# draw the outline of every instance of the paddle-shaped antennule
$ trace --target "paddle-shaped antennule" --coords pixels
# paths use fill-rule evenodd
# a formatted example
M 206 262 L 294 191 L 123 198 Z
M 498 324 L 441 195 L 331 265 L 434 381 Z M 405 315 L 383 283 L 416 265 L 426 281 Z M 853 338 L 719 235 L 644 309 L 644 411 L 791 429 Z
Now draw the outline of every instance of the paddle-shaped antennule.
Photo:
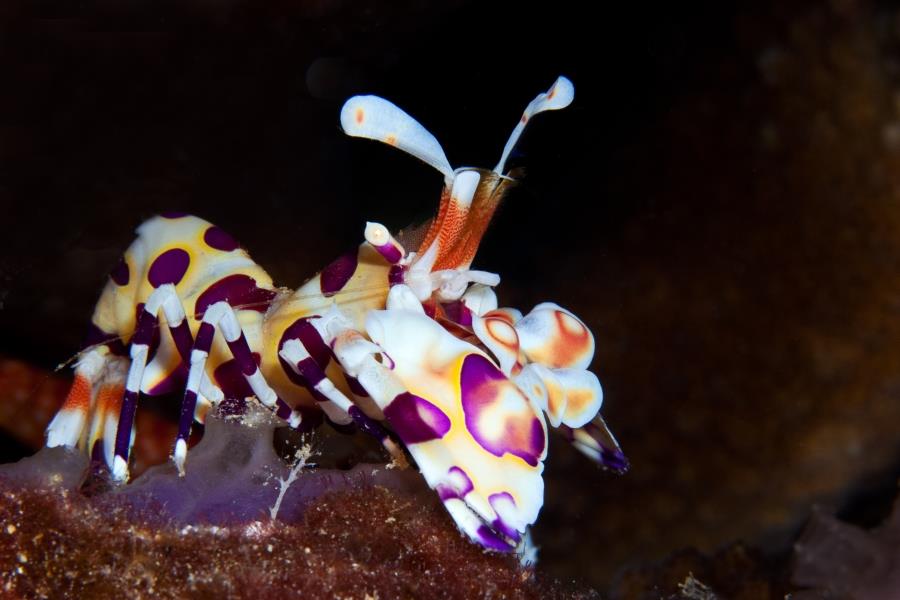
M 344 105 L 341 112 L 341 125 L 347 135 L 375 140 L 394 146 L 418 158 L 444 174 L 446 186 L 450 187 L 454 177 L 453 170 L 438 140 L 412 117 L 392 103 L 378 96 L 367 95 L 351 97 Z
M 505 145 L 501 158 L 494 170 L 497 174 L 502 175 L 509 156 L 519 139 L 526 126 L 533 116 L 544 111 L 561 109 L 567 107 L 574 99 L 574 87 L 570 80 L 560 75 L 547 92 L 540 94 L 529 103 Z
M 445 185 L 436 217 L 431 223 L 409 267 L 405 280 L 423 301 L 435 288 L 428 289 L 431 284 L 440 286 L 443 301 L 456 300 L 465 290 L 458 276 L 448 283 L 446 278 L 427 281 L 432 273 L 444 271 L 468 271 L 487 227 L 499 203 L 515 181 L 503 173 L 507 159 L 530 118 L 543 111 L 562 109 L 574 100 L 574 85 L 561 75 L 548 91 L 540 94 L 529 103 L 506 145 L 500 162 L 493 171 L 470 168 L 453 170 L 436 138 L 412 117 L 392 103 L 378 96 L 354 96 L 345 103 L 341 112 L 342 127 L 348 135 L 376 140 L 396 147 L 424 161 L 442 173 Z M 382 229 L 370 229 L 373 239 L 369 241 L 392 262 L 397 255 L 393 243 L 385 244 L 375 239 Z

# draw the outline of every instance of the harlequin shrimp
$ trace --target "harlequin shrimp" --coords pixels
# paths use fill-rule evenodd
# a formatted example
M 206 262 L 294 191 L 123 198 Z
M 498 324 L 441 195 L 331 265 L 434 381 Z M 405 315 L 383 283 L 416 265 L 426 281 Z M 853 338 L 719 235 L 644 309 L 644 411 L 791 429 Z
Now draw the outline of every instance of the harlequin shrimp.
M 495 291 L 499 276 L 471 268 L 479 243 L 501 199 L 515 182 L 505 170 L 507 160 L 529 120 L 538 113 L 567 107 L 574 98 L 573 84 L 561 76 L 547 92 L 538 95 L 526 108 L 493 170 L 451 167 L 439 143 L 424 127 L 392 103 L 375 96 L 355 96 L 344 104 L 340 120 L 347 135 L 381 141 L 405 151 L 437 169 L 445 179 L 438 212 L 413 252 L 379 223 L 366 224 L 363 244 L 333 262 L 296 290 L 279 288 L 228 233 L 198 217 L 165 213 L 140 225 L 137 237 L 112 272 L 93 315 L 90 334 L 76 364 L 74 381 L 63 406 L 48 427 L 46 446 L 80 447 L 107 464 L 114 481 L 127 482 L 137 403 L 141 394 L 152 396 L 184 390 L 172 458 L 180 473 L 189 468 L 188 441 L 194 421 L 202 423 L 211 405 L 254 397 L 295 428 L 307 430 L 326 418 L 335 426 L 354 426 L 377 438 L 392 457 L 403 463 L 406 449 L 461 530 L 487 549 L 516 549 L 543 504 L 543 462 L 547 453 L 547 422 L 559 429 L 582 452 L 601 465 L 622 473 L 628 463 L 600 415 L 602 391 L 597 377 L 587 369 L 595 352 L 593 334 L 577 316 L 553 303 L 541 303 L 526 315 L 513 308 L 499 308 Z

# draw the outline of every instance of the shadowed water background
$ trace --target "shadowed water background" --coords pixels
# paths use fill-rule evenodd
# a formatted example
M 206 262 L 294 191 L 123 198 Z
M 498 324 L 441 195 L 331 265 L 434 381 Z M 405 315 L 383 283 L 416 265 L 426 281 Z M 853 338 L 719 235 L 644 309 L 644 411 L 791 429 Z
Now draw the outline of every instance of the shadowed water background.
M 280 285 L 295 286 L 360 239 L 366 219 L 397 229 L 433 214 L 441 178 L 424 165 L 382 146 L 345 138 L 337 127 L 340 104 L 352 93 L 378 93 L 404 107 L 439 138 L 453 165 L 493 165 L 522 107 L 561 72 L 576 83 L 576 102 L 569 110 L 535 119 L 514 160 L 528 170 L 526 183 L 509 197 L 489 231 L 475 266 L 501 273 L 500 303 L 528 310 L 539 301 L 554 300 L 584 318 L 598 340 L 594 368 L 605 387 L 605 415 L 634 466 L 624 478 L 599 472 L 563 443 L 552 443 L 546 474 L 547 500 L 535 532 L 543 570 L 605 588 L 623 566 L 659 559 L 685 546 L 709 552 L 740 539 L 782 557 L 815 503 L 824 503 L 870 526 L 884 515 L 898 472 L 900 261 L 900 103 L 898 97 L 900 21 L 894 9 L 876 4 L 835 2 L 823 5 L 668 8 L 611 8 L 601 20 L 566 2 L 532 12 L 517 4 L 342 3 L 325 1 L 300 5 L 232 3 L 67 9 L 53 4 L 4 5 L 0 46 L 0 204 L 6 226 L 0 259 L 0 352 L 50 367 L 74 354 L 104 279 L 142 219 L 167 208 L 193 212 L 231 231 Z

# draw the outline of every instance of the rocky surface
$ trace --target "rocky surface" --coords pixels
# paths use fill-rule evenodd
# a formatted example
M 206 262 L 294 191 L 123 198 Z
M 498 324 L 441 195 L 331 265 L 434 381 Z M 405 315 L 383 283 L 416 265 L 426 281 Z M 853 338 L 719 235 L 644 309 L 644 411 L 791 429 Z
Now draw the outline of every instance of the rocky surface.
M 210 415 L 205 437 L 189 454 L 183 479 L 170 464 L 156 466 L 124 487 L 105 484 L 102 475 L 89 475 L 87 457 L 63 448 L 46 449 L 18 463 L 0 466 L 0 589 L 14 597 L 95 598 L 235 598 L 280 598 L 285 596 L 374 598 L 427 597 L 588 598 L 596 594 L 586 589 L 551 581 L 520 565 L 515 556 L 487 552 L 465 540 L 417 472 L 361 463 L 349 471 L 314 467 L 315 452 L 306 451 L 301 462 L 286 463 L 274 452 L 273 435 L 277 420 L 259 408 L 238 419 Z
M 837 519 L 821 510 L 816 510 L 795 547 L 791 581 L 803 591 L 795 595 L 798 600 L 813 600 L 817 598 L 853 598 L 857 600 L 880 600 L 900 597 L 900 503 L 895 503 L 893 512 L 885 521 L 869 531 Z
M 165 526 L 155 520 L 145 521 L 72 493 L 3 486 L 0 492 L 0 539 L 0 590 L 12 597 L 97 598 L 283 598 L 286 594 L 313 597 L 387 598 L 396 597 L 467 598 L 478 597 L 539 598 L 597 597 L 538 579 L 509 556 L 484 553 L 460 536 L 441 509 L 433 505 L 420 506 L 381 487 L 330 494 L 320 499 L 298 523 L 263 520 L 232 526 Z

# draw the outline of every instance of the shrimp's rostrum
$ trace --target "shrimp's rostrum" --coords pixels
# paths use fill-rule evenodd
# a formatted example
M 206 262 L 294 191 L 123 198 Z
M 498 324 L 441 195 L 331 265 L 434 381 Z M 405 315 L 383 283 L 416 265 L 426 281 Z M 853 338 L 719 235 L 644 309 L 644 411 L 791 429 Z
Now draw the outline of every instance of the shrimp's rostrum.
M 526 315 L 513 308 L 499 308 L 494 290 L 500 276 L 471 268 L 479 243 L 500 200 L 514 182 L 504 168 L 526 124 L 538 113 L 567 107 L 575 97 L 572 83 L 563 77 L 528 104 L 493 170 L 470 168 L 452 169 L 439 143 L 425 128 L 390 102 L 375 96 L 353 96 L 343 107 L 340 120 L 346 134 L 382 141 L 421 159 L 442 173 L 445 183 L 438 210 L 415 248 L 405 248 L 381 223 L 367 223 L 360 247 L 338 258 L 297 290 L 281 289 L 229 234 L 198 217 L 167 213 L 146 221 L 110 276 L 92 317 L 90 332 L 75 367 L 75 379 L 63 407 L 47 428 L 47 446 L 79 446 L 107 465 L 115 481 L 126 482 L 139 396 L 183 392 L 179 425 L 172 456 L 181 474 L 190 466 L 187 443 L 194 421 L 202 423 L 209 408 L 223 401 L 260 401 L 297 429 L 310 429 L 326 419 L 344 429 L 352 425 L 377 438 L 393 458 L 403 464 L 407 451 L 462 531 L 484 547 L 504 551 L 519 547 L 543 504 L 543 471 L 549 423 L 598 464 L 622 473 L 628 463 L 599 414 L 603 394 L 597 377 L 587 369 L 595 352 L 592 332 L 573 313 L 553 303 L 541 303 Z

